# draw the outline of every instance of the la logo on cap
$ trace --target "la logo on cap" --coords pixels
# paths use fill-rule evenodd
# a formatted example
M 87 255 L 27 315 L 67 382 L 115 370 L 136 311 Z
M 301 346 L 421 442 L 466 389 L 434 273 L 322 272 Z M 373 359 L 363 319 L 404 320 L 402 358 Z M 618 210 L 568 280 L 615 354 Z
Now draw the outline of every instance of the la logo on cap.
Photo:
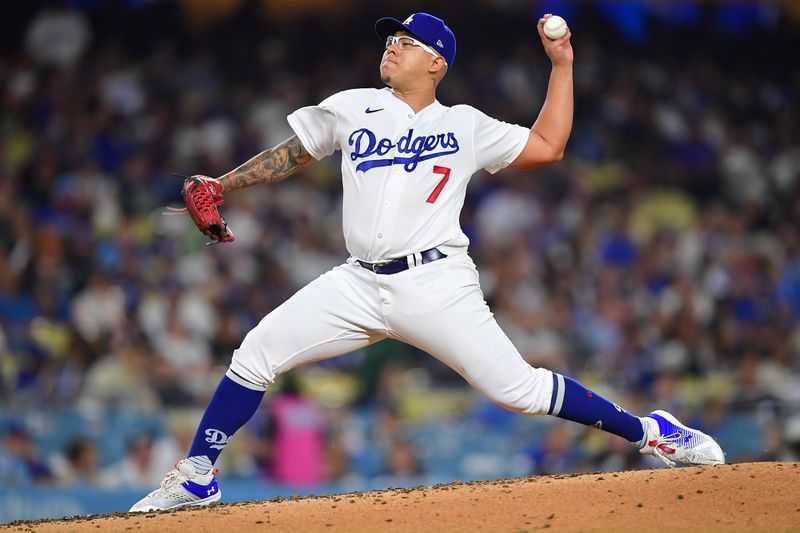
M 442 55 L 449 68 L 452 68 L 452 64 L 455 57 L 456 47 L 455 37 L 451 29 L 447 27 L 443 20 L 427 13 L 420 12 L 411 14 L 403 21 L 390 17 L 379 18 L 375 23 L 375 29 L 377 34 L 385 43 L 388 37 L 393 35 L 398 31 L 409 32 L 422 42 L 432 47 L 437 53 Z

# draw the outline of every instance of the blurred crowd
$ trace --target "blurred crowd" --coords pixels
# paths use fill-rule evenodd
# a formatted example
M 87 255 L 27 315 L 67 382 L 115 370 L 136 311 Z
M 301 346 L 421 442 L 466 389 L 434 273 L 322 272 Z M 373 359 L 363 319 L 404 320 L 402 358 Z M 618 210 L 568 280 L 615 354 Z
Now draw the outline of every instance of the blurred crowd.
M 162 27 L 178 28 L 145 42 L 135 24 L 104 29 L 91 9 L 76 10 L 56 1 L 22 17 L 17 47 L 0 55 L 0 225 L 0 423 L 0 479 L 16 482 L 149 487 L 188 448 L 194 424 L 246 331 L 299 288 L 347 257 L 341 233 L 341 186 L 336 155 L 277 185 L 228 194 L 223 213 L 236 234 L 235 244 L 209 246 L 188 218 L 163 216 L 164 206 L 179 205 L 180 179 L 169 173 L 218 175 L 291 135 L 285 115 L 349 87 L 380 86 L 376 68 L 383 46 L 372 33 L 370 11 L 348 17 L 352 32 L 313 16 L 269 32 L 249 8 L 198 35 L 187 30 L 177 9 L 140 7 L 129 14 L 133 21 L 152 21 L 155 8 Z M 800 78 L 788 51 L 797 48 L 797 25 L 776 12 L 764 25 L 714 33 L 701 43 L 673 20 L 654 18 L 643 40 L 590 23 L 604 14 L 587 5 L 574 14 L 576 117 L 565 160 L 547 169 L 474 175 L 461 220 L 481 275 L 481 287 L 499 322 L 528 362 L 576 377 L 639 414 L 656 407 L 671 410 L 720 437 L 732 460 L 800 459 L 800 122 Z M 434 475 L 484 476 L 614 469 L 641 465 L 638 455 L 619 439 L 557 421 L 523 419 L 486 404 L 456 374 L 421 352 L 387 341 L 360 352 L 297 371 L 297 379 L 269 393 L 262 409 L 222 457 L 230 473 L 298 484 L 355 483 L 367 478 L 392 486 Z M 442 104 L 468 103 L 504 121 L 531 125 L 546 91 L 548 65 L 527 9 L 515 3 L 473 3 L 460 10 L 441 4 L 442 15 L 459 36 L 459 56 L 439 91 Z M 163 420 L 157 431 L 132 433 L 113 456 L 105 456 L 102 432 L 77 434 L 54 450 L 36 441 L 49 427 L 31 427 L 29 413 L 66 408 L 79 415 L 124 411 Z M 444 472 L 431 449 L 461 462 Z M 461 441 L 486 437 L 465 452 Z M 705 4 L 699 17 L 717 15 Z

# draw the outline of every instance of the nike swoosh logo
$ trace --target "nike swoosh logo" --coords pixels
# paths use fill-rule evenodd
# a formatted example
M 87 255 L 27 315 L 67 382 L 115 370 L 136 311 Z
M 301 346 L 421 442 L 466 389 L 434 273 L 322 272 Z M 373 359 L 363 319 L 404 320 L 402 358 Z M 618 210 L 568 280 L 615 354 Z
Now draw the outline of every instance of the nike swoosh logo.
M 384 108 L 374 109 L 370 109 L 369 107 L 365 109 L 365 113 L 369 114 L 377 112 L 384 110 Z

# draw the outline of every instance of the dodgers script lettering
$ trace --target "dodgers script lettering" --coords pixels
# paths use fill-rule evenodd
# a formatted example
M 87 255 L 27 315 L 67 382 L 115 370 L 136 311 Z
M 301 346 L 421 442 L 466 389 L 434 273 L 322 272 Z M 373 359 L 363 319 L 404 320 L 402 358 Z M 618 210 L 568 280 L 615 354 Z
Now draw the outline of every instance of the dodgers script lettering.
M 455 134 L 451 132 L 425 136 L 421 135 L 414 137 L 414 130 L 410 129 L 395 144 L 388 138 L 378 139 L 372 131 L 366 128 L 361 128 L 352 132 L 348 140 L 348 144 L 353 147 L 350 157 L 352 161 L 373 156 L 385 156 L 394 148 L 398 154 L 411 154 L 405 157 L 399 156 L 380 159 L 372 159 L 363 161 L 357 165 L 356 171 L 367 171 L 372 168 L 401 164 L 406 172 L 411 172 L 415 170 L 419 162 L 449 154 L 453 154 L 459 151 L 459 144 Z

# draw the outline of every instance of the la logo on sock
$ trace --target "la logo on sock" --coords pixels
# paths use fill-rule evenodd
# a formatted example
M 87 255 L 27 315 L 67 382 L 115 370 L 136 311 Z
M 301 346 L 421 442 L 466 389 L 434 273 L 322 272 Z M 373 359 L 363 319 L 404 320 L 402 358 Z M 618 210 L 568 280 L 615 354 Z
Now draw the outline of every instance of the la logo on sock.
M 211 448 L 222 450 L 226 445 L 229 439 L 229 437 L 223 432 L 214 428 L 206 429 L 205 433 L 208 437 L 204 440 L 209 443 Z

